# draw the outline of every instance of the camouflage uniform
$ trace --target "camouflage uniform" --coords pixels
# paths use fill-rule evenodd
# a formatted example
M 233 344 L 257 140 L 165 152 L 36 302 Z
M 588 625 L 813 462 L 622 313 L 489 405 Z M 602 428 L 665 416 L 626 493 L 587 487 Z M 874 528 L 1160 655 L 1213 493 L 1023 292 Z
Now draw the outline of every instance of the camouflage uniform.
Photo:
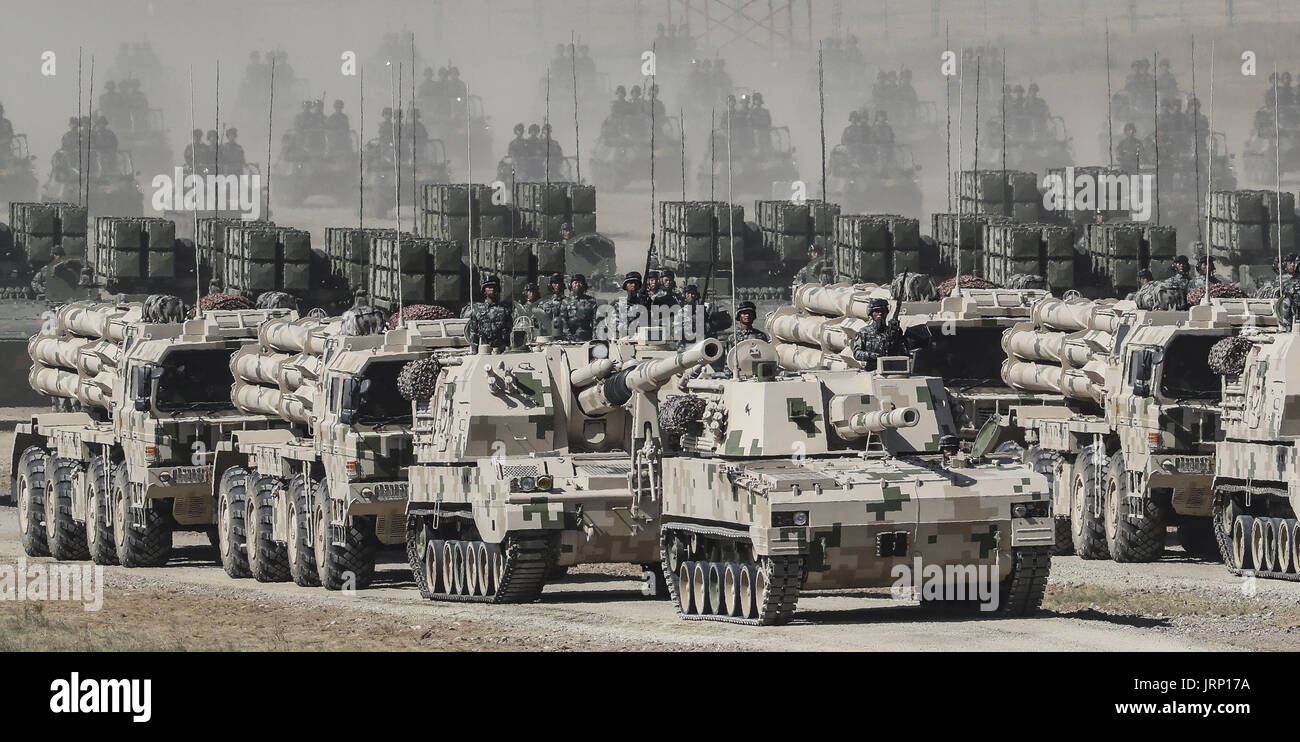
M 553 322 L 557 322 L 560 315 L 561 308 L 565 299 L 562 295 L 553 295 L 549 298 L 541 301 L 537 303 L 538 309 L 549 314 L 552 318 Z
M 861 362 L 874 364 L 875 359 L 884 356 L 906 355 L 907 351 L 903 341 L 902 331 L 896 319 L 889 322 L 869 322 L 856 336 L 852 345 L 853 357 Z
M 799 284 L 810 283 L 825 285 L 834 283 L 834 271 L 829 259 L 824 257 L 812 260 L 795 274 L 794 282 Z
M 651 305 L 651 300 L 648 294 L 642 289 L 632 293 L 624 291 L 616 301 L 614 307 L 614 315 L 618 333 L 622 335 L 632 333 L 634 328 L 632 322 L 634 318 L 633 307 L 638 305 L 645 309 L 645 313 L 639 313 L 639 321 L 642 326 L 649 324 L 650 316 L 648 311 Z
M 560 301 L 557 320 L 556 336 L 565 341 L 576 342 L 585 342 L 593 339 L 597 302 L 593 297 L 585 294 L 571 294 Z
M 468 318 L 469 337 L 472 343 L 488 345 L 495 349 L 505 349 L 509 344 L 513 320 L 511 307 L 497 302 L 478 302 L 473 305 Z
M 1280 322 L 1285 327 L 1291 327 L 1300 313 L 1300 281 L 1291 276 L 1291 280 L 1287 280 L 1282 283 L 1280 288 L 1279 311 Z

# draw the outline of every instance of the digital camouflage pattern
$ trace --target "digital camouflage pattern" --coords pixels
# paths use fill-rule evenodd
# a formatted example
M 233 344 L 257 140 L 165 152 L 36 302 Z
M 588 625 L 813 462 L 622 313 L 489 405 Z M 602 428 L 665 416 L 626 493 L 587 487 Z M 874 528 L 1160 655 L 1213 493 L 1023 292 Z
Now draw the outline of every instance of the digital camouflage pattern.
M 513 325 L 513 308 L 508 304 L 497 302 L 476 302 L 468 315 L 468 333 L 472 343 L 485 345 L 502 350 L 508 346 Z
M 802 284 L 811 283 L 823 285 L 828 285 L 835 282 L 834 265 L 830 258 L 823 257 L 811 260 L 795 274 L 794 280 L 795 284 Z
M 598 303 L 596 299 L 584 293 L 580 295 L 571 295 L 564 298 L 560 304 L 557 336 L 561 339 L 568 342 L 585 342 L 593 339 Z

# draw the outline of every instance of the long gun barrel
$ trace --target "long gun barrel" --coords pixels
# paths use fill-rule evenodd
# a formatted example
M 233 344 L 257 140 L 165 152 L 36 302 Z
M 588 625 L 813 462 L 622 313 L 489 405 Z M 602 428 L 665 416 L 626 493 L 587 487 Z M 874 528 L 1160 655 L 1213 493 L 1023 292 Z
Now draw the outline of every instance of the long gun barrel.
M 670 357 L 643 362 L 624 369 L 581 391 L 578 396 L 579 408 L 589 416 L 603 415 L 627 403 L 635 392 L 650 392 L 663 386 L 675 376 L 691 368 L 716 361 L 722 357 L 723 347 L 721 342 L 712 338 L 708 338 Z

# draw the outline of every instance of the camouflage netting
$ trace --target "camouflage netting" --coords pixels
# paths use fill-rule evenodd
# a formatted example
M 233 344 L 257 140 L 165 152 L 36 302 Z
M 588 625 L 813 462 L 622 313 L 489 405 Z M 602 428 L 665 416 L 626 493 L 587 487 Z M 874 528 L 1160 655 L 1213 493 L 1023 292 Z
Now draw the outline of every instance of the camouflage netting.
M 980 277 L 971 275 L 961 275 L 961 288 L 983 289 L 1000 288 L 997 284 Z M 940 297 L 944 297 L 949 296 L 952 291 L 956 286 L 956 278 L 951 278 L 946 280 L 939 286 L 938 291 Z
M 376 334 L 383 332 L 385 323 L 382 311 L 368 305 L 360 305 L 347 310 L 342 314 L 341 330 L 342 334 L 352 336 Z
M 287 309 L 296 310 L 298 307 L 298 302 L 296 298 L 290 294 L 279 291 L 268 291 L 262 293 L 257 297 L 256 304 L 256 309 Z
M 1048 282 L 1044 276 L 1024 273 L 1026 274 L 1016 274 L 1007 279 L 1005 288 L 1009 289 L 1036 290 L 1048 290 Z
M 425 358 L 408 362 L 402 368 L 397 377 L 397 387 L 403 398 L 409 401 L 428 401 L 434 393 L 438 375 L 441 369 L 441 363 L 435 358 Z
M 199 306 L 204 311 L 253 309 L 255 304 L 247 298 L 236 294 L 217 293 L 206 295 L 200 298 Z
M 403 308 L 401 312 L 401 320 L 406 321 L 431 320 L 450 319 L 456 317 L 451 311 L 442 306 L 422 304 L 413 304 Z M 390 330 L 396 328 L 399 316 L 395 313 L 389 320 L 387 326 Z
M 1248 295 L 1236 284 L 1220 283 L 1210 284 L 1210 298 L 1244 298 Z M 1200 302 L 1204 293 L 1204 287 L 1198 287 L 1189 291 L 1187 297 L 1188 303 L 1194 305 Z
M 932 277 L 927 274 L 911 273 L 905 273 L 895 276 L 890 285 L 891 294 L 894 299 L 900 301 L 934 301 L 940 298 Z
M 144 299 L 142 310 L 142 318 L 145 323 L 179 323 L 186 320 L 187 308 L 181 299 L 172 295 L 153 294 Z
M 699 423 L 707 403 L 703 398 L 691 395 L 677 395 L 664 400 L 659 406 L 659 424 L 662 432 L 679 434 L 689 432 L 691 426 Z
M 1235 376 L 1241 374 L 1245 367 L 1246 359 L 1252 344 L 1248 339 L 1238 336 L 1224 338 L 1213 345 L 1208 355 L 1208 364 L 1211 370 L 1221 375 Z

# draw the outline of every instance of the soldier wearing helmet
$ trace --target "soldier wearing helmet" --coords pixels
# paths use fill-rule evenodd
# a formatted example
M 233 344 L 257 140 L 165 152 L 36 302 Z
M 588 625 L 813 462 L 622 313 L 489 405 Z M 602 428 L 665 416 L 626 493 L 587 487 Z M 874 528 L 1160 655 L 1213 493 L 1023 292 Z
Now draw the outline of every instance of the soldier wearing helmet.
M 555 273 L 550 276 L 548 288 L 549 292 L 549 297 L 544 299 L 539 302 L 539 308 L 550 315 L 554 321 L 558 319 L 560 308 L 564 298 L 565 284 L 563 273 Z
M 575 274 L 571 277 L 570 286 L 571 294 L 560 301 L 559 320 L 556 335 L 562 340 L 572 342 L 584 342 L 593 339 L 597 303 L 595 299 L 587 294 L 587 281 L 583 274 Z
M 528 146 L 527 141 L 524 136 L 525 130 L 525 125 L 521 122 L 512 127 L 515 137 L 509 142 L 508 149 L 508 156 L 516 160 L 518 160 L 524 157 Z
M 757 308 L 753 301 L 743 301 L 738 304 L 734 317 L 736 321 L 736 326 L 728 335 L 725 342 L 725 350 L 729 351 L 743 341 L 754 339 L 769 342 L 769 335 L 753 326 L 757 317 Z
M 824 254 L 825 237 L 816 236 L 808 248 L 809 262 L 795 274 L 794 284 L 814 283 L 826 285 L 834 282 L 834 272 L 829 260 Z
M 869 370 L 874 369 L 878 358 L 886 356 L 905 355 L 907 351 L 903 339 L 903 333 L 897 317 L 886 320 L 889 309 L 888 300 L 877 298 L 870 301 L 869 308 L 870 320 L 854 339 L 852 346 L 853 357 L 860 362 Z
M 1134 123 L 1130 122 L 1124 125 L 1124 137 L 1116 147 L 1116 158 L 1121 169 L 1128 173 L 1138 173 L 1143 153 L 1141 140 L 1136 136 L 1136 127 Z
M 469 321 L 467 329 L 471 343 L 489 346 L 494 352 L 499 352 L 508 347 L 513 320 L 511 308 L 507 303 L 502 302 L 500 297 L 501 283 L 496 276 L 490 275 L 485 277 L 481 283 L 482 301 L 473 305 L 468 317 Z

